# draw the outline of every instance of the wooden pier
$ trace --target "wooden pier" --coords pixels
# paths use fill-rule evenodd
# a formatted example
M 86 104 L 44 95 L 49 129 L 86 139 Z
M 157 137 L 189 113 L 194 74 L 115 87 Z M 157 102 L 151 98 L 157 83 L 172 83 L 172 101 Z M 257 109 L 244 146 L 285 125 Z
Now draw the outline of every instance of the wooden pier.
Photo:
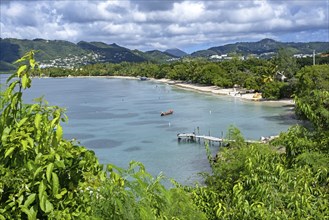
M 235 140 L 233 140 L 221 138 L 211 136 L 203 135 L 197 135 L 194 133 L 178 133 L 177 136 L 179 143 L 180 141 L 191 142 L 198 142 L 200 143 L 201 141 L 206 142 L 210 143 L 209 144 L 218 142 L 220 146 L 224 142 L 228 143 L 229 142 L 235 142 Z M 266 143 L 266 141 L 262 140 L 260 141 L 254 140 L 245 140 L 246 143 Z

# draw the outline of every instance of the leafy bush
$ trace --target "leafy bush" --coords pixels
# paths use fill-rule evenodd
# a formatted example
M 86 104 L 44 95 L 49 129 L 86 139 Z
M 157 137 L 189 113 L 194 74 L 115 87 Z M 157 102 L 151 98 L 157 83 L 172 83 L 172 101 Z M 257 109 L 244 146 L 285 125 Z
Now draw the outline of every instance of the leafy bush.
M 177 187 L 167 190 L 161 182 L 165 178 L 160 174 L 157 178 L 153 178 L 150 174 L 145 171 L 145 167 L 141 163 L 132 161 L 128 169 L 126 170 L 110 165 L 108 169 L 110 176 L 95 195 L 93 202 L 95 216 L 100 219 L 142 219 L 140 220 L 149 219 L 205 219 L 205 215 L 192 203 L 191 196 L 184 191 L 181 187 Z
M 210 160 L 212 171 L 211 175 L 206 175 L 206 187 L 187 188 L 186 190 L 192 192 L 194 203 L 202 210 L 206 213 L 208 219 L 303 219 L 311 217 L 317 219 L 325 219 L 329 217 L 329 193 L 328 186 L 329 182 L 328 155 L 314 151 L 309 151 L 315 146 L 309 134 L 303 141 L 300 137 L 308 131 L 301 129 L 292 129 L 292 130 L 274 142 L 277 146 L 282 144 L 288 149 L 286 154 L 278 152 L 271 144 L 252 144 L 242 143 L 225 148 L 220 149 L 215 160 Z M 240 136 L 236 129 L 230 128 L 231 132 Z M 304 142 L 304 147 L 298 149 L 297 147 Z
M 261 90 L 262 92 L 262 96 L 267 99 L 274 100 L 276 100 L 282 98 L 281 95 L 281 90 L 284 86 L 285 84 L 282 82 L 276 81 L 273 81 L 266 83 L 262 86 Z
M 163 186 L 161 182 L 163 178 L 161 175 L 155 179 L 145 171 L 144 165 L 137 162 L 132 162 L 129 169 L 125 170 L 108 164 L 106 173 L 93 152 L 82 146 L 78 145 L 76 141 L 63 139 L 63 130 L 60 122 L 66 120 L 63 109 L 56 106 L 50 106 L 41 98 L 36 99 L 37 103 L 33 104 L 25 104 L 22 100 L 23 91 L 31 86 L 31 73 L 35 73 L 34 69 L 37 65 L 34 59 L 34 51 L 31 51 L 16 62 L 21 64 L 16 73 L 8 78 L 8 86 L 4 93 L 1 93 L 0 141 L 0 219 L 144 219 L 205 219 L 204 214 L 198 210 L 192 202 L 189 195 L 179 187 L 168 189 Z
M 37 65 L 34 59 L 34 51 L 30 51 L 15 63 L 22 63 L 17 72 L 10 77 L 7 82 L 11 82 L 2 97 L 0 125 L 0 134 L 1 138 L 0 149 L 0 219 L 56 219 L 87 218 L 91 211 L 89 204 L 90 198 L 88 190 L 99 185 L 100 181 L 105 177 L 94 153 L 78 145 L 73 141 L 64 140 L 60 121 L 65 121 L 65 116 L 62 109 L 56 106 L 49 106 L 41 98 L 37 104 L 23 104 L 22 99 L 23 91 L 31 86 L 30 72 Z

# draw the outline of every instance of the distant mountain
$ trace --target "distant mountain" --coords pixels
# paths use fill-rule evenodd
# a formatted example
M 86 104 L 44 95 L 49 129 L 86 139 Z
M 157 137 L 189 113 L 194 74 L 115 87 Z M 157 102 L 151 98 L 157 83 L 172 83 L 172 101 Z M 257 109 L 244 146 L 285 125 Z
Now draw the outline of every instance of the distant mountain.
M 48 40 L 42 39 L 26 40 L 10 38 L 4 39 L 0 38 L 0 72 L 17 69 L 12 63 L 28 51 L 32 49 L 40 51 L 36 55 L 36 59 L 44 66 L 53 66 L 69 68 L 81 65 L 100 62 L 110 62 L 114 63 L 125 62 L 139 62 L 148 61 L 160 63 L 173 61 L 189 55 L 183 51 L 178 49 L 169 49 L 163 52 L 155 50 L 144 52 L 137 50 L 132 50 L 115 44 L 108 44 L 101 42 L 88 42 L 82 41 L 76 44 L 68 41 L 58 40 Z M 269 38 L 256 42 L 240 42 L 220 46 L 212 47 L 206 50 L 197 51 L 191 54 L 192 58 L 200 57 L 203 58 L 209 58 L 214 55 L 232 54 L 239 54 L 244 55 L 255 54 L 261 56 L 264 54 L 275 54 L 281 48 L 286 48 L 294 54 L 312 54 L 314 49 L 318 53 L 329 52 L 329 42 L 308 42 L 310 43 L 279 42 Z
M 68 41 L 58 40 L 46 40 L 42 39 L 26 40 L 8 38 L 4 39 L 0 38 L 0 46 L 1 50 L 0 57 L 0 72 L 3 72 L 16 69 L 16 68 L 12 63 L 27 52 L 31 50 L 39 50 L 36 54 L 36 59 L 45 66 L 53 66 L 70 68 L 79 65 L 84 65 L 89 63 L 104 62 L 110 62 L 117 63 L 125 61 L 128 62 L 142 62 L 147 60 L 144 57 L 137 55 L 128 49 L 115 44 L 107 44 L 100 42 L 90 42 L 90 43 L 82 41 L 77 44 Z
M 207 49 L 209 50 L 200 50 L 192 53 L 191 56 L 194 57 L 209 57 L 213 55 L 218 55 L 218 53 L 214 51 Z
M 163 62 L 167 62 L 173 60 L 177 58 L 176 56 L 163 52 L 162 52 L 158 50 L 151 50 L 153 51 L 148 51 L 144 52 L 144 57 L 149 60 L 151 61 L 163 63 Z
M 0 39 L 0 46 L 1 50 L 0 57 L 1 64 L 0 67 L 0 71 L 5 71 L 9 69 L 13 69 L 17 68 L 11 64 L 27 52 L 33 49 L 40 51 L 36 55 L 36 59 L 40 61 L 49 60 L 53 60 L 62 57 L 77 56 L 81 56 L 86 55 L 86 51 L 80 48 L 75 44 L 67 41 L 57 40 L 53 40 L 51 41 L 42 39 L 28 40 L 24 40 L 9 38 L 5 39 Z
M 185 56 L 189 55 L 185 52 L 179 49 L 175 48 L 171 49 L 168 49 L 163 52 L 165 53 L 172 56 L 179 58 Z
M 218 55 L 233 53 L 244 55 L 253 54 L 259 55 L 267 53 L 276 53 L 280 48 L 284 48 L 290 51 L 294 54 L 312 54 L 314 49 L 317 53 L 329 51 L 329 42 L 311 42 L 307 43 L 281 42 L 275 41 L 275 40 L 267 38 L 257 42 L 239 42 L 232 44 L 223 45 L 223 46 L 212 47 L 205 51 L 202 51 L 201 56 L 206 56 L 210 54 L 214 56 L 213 52 Z M 194 56 L 200 54 L 198 50 L 197 52 L 193 53 Z
M 76 45 L 83 49 L 87 51 L 91 51 L 98 54 L 102 56 L 104 62 L 110 62 L 117 63 L 125 61 L 126 62 L 142 62 L 147 60 L 141 56 L 137 55 L 130 50 L 126 48 L 120 46 L 116 44 L 106 44 L 102 42 L 90 42 L 90 43 L 83 41 L 81 41 Z

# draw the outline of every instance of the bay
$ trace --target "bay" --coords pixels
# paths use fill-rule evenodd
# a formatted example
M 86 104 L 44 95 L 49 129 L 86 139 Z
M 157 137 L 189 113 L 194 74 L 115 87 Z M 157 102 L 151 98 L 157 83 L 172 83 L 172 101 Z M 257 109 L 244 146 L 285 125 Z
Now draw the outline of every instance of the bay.
M 203 144 L 191 143 L 178 143 L 177 138 L 177 133 L 189 133 L 199 129 L 200 134 L 205 134 L 220 137 L 226 133 L 227 128 L 231 125 L 238 127 L 246 138 L 258 140 L 262 136 L 278 135 L 281 131 L 286 131 L 291 125 L 297 123 L 291 116 L 291 107 L 276 103 L 254 102 L 245 101 L 232 97 L 200 93 L 189 91 L 169 85 L 152 81 L 145 81 L 126 79 L 100 78 L 34 78 L 32 84 L 32 88 L 27 90 L 23 97 L 25 101 L 30 102 L 35 98 L 43 95 L 50 105 L 55 105 L 66 108 L 66 113 L 69 119 L 68 123 L 63 124 L 65 138 L 76 138 L 81 144 L 94 151 L 99 159 L 100 163 L 106 164 L 110 163 L 126 168 L 131 160 L 139 161 L 143 163 L 151 174 L 156 175 L 162 172 L 168 177 L 173 178 L 183 184 L 190 184 L 201 179 L 197 173 L 210 171 Z M 174 114 L 164 117 L 160 117 L 160 112 L 173 108 Z M 211 146 L 213 153 L 219 149 L 217 145 Z

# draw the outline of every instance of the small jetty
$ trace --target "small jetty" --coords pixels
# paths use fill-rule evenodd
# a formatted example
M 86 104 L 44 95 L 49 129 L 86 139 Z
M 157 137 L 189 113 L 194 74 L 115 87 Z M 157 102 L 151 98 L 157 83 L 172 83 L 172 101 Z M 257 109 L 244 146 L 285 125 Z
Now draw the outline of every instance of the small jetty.
M 183 141 L 188 142 L 208 142 L 209 144 L 218 143 L 219 143 L 220 146 L 223 143 L 235 142 L 235 140 L 233 140 L 221 138 L 211 136 L 203 135 L 197 135 L 193 132 L 194 133 L 181 133 L 177 134 L 177 137 L 179 142 Z M 246 143 L 266 143 L 270 140 L 272 136 L 268 138 L 264 138 L 262 137 L 260 141 L 254 140 L 245 140 Z M 273 137 L 274 139 L 274 136 Z

